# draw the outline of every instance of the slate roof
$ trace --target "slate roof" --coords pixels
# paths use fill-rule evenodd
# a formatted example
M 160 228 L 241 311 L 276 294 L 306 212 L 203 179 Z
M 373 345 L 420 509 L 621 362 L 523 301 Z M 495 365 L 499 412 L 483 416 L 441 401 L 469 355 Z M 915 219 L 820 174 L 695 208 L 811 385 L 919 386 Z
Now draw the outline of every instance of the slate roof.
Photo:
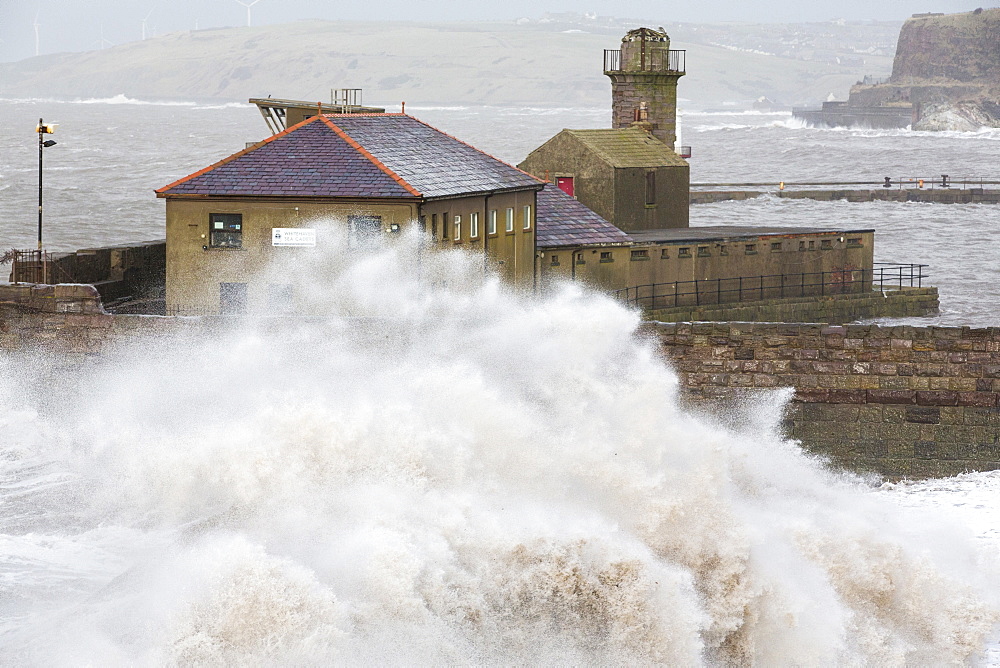
M 572 197 L 565 193 L 553 184 L 549 183 L 537 194 L 536 217 L 536 243 L 539 248 L 569 246 L 585 244 L 625 244 L 633 241 L 628 235 Z
M 400 114 L 337 115 L 333 114 L 308 119 L 262 142 L 156 191 L 159 197 L 192 195 L 211 196 L 347 197 L 356 198 L 436 198 L 488 191 L 533 188 L 542 186 L 537 179 L 409 116 Z
M 444 197 L 476 192 L 541 187 L 542 181 L 412 117 L 400 114 L 370 115 L 345 114 L 328 116 L 330 120 L 379 160 L 427 198 Z
M 562 130 L 581 142 L 608 163 L 617 168 L 674 166 L 683 166 L 688 163 L 662 142 L 640 128 L 623 128 L 621 129 Z

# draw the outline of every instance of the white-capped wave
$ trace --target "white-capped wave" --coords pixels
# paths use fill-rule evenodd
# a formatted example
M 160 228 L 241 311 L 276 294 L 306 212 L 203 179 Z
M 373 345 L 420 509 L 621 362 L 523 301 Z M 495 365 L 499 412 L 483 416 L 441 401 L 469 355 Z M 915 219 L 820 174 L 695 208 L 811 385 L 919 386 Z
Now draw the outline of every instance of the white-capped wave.
M 832 472 L 778 433 L 787 392 L 761 396 L 740 406 L 727 427 L 683 410 L 677 380 L 653 342 L 635 334 L 640 316 L 602 295 L 563 285 L 545 297 L 523 298 L 482 273 L 482 256 L 424 249 L 415 237 L 357 256 L 340 247 L 332 231 L 316 221 L 324 245 L 281 261 L 259 280 L 294 285 L 306 319 L 128 321 L 133 337 L 69 368 L 58 357 L 9 355 L 0 360 L 0 480 L 27 483 L 15 498 L 0 485 L 0 509 L 18 508 L 20 550 L 45 556 L 23 566 L 24 578 L 4 579 L 0 623 L 6 652 L 28 664 L 399 664 L 938 665 L 972 660 L 999 618 L 996 569 L 961 525 L 899 509 L 863 481 Z M 24 383 L 24 368 L 46 383 Z

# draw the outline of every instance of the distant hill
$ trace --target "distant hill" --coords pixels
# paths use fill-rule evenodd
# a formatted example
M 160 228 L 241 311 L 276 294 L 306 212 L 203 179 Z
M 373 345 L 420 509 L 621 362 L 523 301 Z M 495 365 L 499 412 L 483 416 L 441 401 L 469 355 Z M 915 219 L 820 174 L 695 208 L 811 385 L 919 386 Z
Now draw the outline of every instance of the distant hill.
M 244 100 L 255 95 L 328 101 L 330 88 L 364 88 L 365 103 L 480 104 L 554 106 L 591 106 L 608 104 L 611 86 L 602 73 L 602 49 L 617 48 L 624 30 L 608 29 L 598 32 L 558 30 L 559 26 L 476 23 L 437 24 L 306 21 L 273 26 L 180 32 L 97 51 L 42 56 L 0 65 L 0 97 L 50 96 L 76 98 L 109 97 L 120 94 L 143 98 Z M 866 73 L 888 73 L 892 61 L 886 56 L 830 57 L 823 61 L 781 56 L 749 48 L 676 39 L 672 48 L 687 50 L 687 75 L 681 82 L 679 95 L 695 108 L 731 103 L 744 104 L 762 96 L 788 104 L 825 99 L 831 92 L 842 95 Z

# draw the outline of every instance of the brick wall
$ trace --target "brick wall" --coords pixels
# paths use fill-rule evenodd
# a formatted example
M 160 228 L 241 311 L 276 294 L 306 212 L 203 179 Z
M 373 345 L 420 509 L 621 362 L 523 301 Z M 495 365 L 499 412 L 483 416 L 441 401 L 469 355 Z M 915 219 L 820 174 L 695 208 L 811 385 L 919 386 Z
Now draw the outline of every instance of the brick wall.
M 968 470 L 1000 469 L 1000 328 L 937 327 L 740 323 L 650 323 L 645 329 L 656 336 L 677 370 L 687 397 L 704 400 L 732 400 L 743 392 L 789 386 L 796 390 L 785 425 L 789 435 L 802 441 L 805 447 L 851 469 L 873 471 L 889 477 L 951 475 Z

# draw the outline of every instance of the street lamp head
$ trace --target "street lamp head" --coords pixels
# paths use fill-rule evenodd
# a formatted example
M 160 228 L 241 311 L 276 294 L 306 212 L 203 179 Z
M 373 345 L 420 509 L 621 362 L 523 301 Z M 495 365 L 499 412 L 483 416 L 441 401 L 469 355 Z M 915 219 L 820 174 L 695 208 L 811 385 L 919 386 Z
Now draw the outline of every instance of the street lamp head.
M 57 142 L 53 140 L 48 140 L 41 143 L 45 147 L 50 147 L 54 145 L 56 145 Z
M 46 123 L 40 122 L 36 127 L 36 131 L 40 134 L 50 134 L 54 133 L 56 129 L 58 124 Z

